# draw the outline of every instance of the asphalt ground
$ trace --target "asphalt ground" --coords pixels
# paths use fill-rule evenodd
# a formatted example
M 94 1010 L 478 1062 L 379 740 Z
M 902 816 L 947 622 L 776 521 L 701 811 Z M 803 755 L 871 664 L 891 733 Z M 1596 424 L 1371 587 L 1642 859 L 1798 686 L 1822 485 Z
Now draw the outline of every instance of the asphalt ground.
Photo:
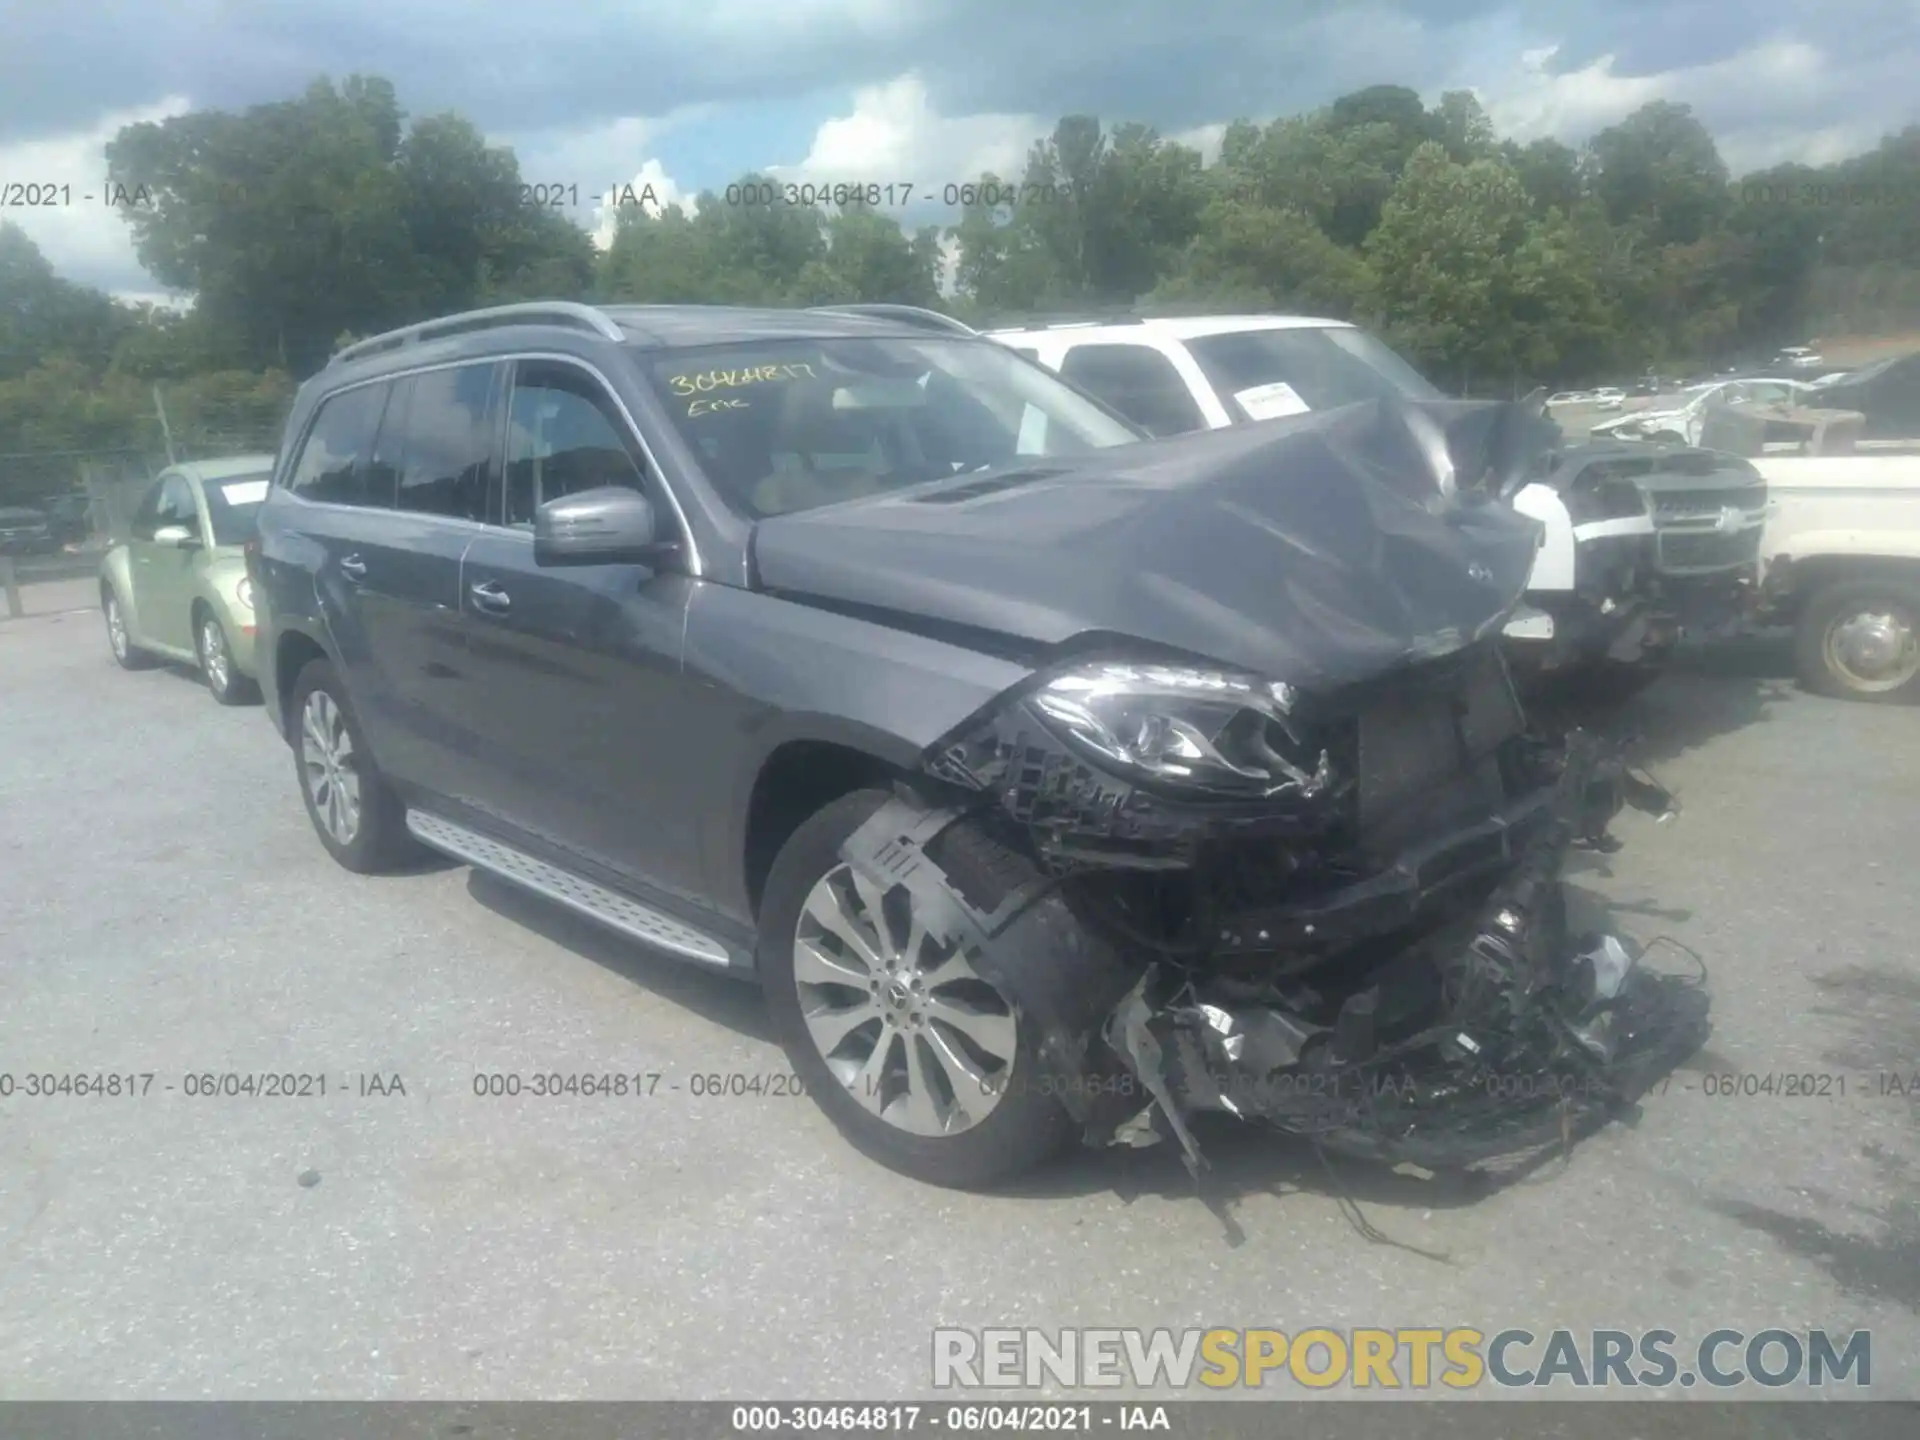
M 1168 1148 L 1081 1153 L 1007 1195 L 965 1195 L 924 1187 L 864 1162 L 806 1099 L 723 1092 L 788 1070 L 752 989 L 652 955 L 460 866 L 367 880 L 334 866 L 309 829 L 286 751 L 258 708 L 220 709 L 184 670 L 123 673 L 112 664 L 86 582 L 67 582 L 0 626 L 0 1074 L 15 1077 L 0 1121 L 0 1399 L 927 1397 L 933 1327 L 1410 1327 L 1670 1329 L 1686 1348 L 1714 1329 L 1871 1330 L 1874 1398 L 1920 1398 L 1920 1099 L 1885 1092 L 1882 1076 L 1920 1073 L 1919 714 L 1800 694 L 1776 646 L 1748 642 L 1690 656 L 1613 722 L 1645 728 L 1640 754 L 1686 807 L 1671 826 L 1627 813 L 1618 855 L 1578 855 L 1570 883 L 1639 939 L 1671 936 L 1706 958 L 1714 994 L 1715 1037 L 1631 1128 L 1617 1124 L 1519 1184 L 1487 1195 L 1360 1166 L 1325 1169 L 1310 1151 L 1239 1130 L 1208 1131 L 1220 1199 L 1204 1204 Z M 479 1098 L 475 1076 L 551 1071 L 659 1074 L 650 1097 Z M 324 1097 L 189 1096 L 196 1074 L 324 1074 Z M 34 1074 L 155 1076 L 119 1096 L 25 1095 Z M 1823 1099 L 1769 1094 L 1735 1074 L 1828 1076 Z M 1360 1234 L 1343 1204 L 1350 1197 L 1388 1242 Z

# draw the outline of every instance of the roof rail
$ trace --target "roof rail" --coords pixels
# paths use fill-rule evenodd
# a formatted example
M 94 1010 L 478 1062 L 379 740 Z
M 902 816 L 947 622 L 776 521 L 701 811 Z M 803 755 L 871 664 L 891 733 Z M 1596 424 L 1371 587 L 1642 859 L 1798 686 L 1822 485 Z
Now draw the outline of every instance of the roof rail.
M 843 305 L 810 307 L 815 313 L 849 314 L 889 319 L 924 328 L 959 334 L 976 335 L 980 332 L 954 317 L 932 309 L 912 305 L 889 303 L 856 303 Z
M 503 325 L 545 323 L 588 329 L 605 338 L 616 341 L 626 339 L 625 333 L 607 314 L 595 307 L 569 300 L 512 304 L 468 311 L 396 329 L 350 344 L 333 355 L 328 364 L 466 331 Z

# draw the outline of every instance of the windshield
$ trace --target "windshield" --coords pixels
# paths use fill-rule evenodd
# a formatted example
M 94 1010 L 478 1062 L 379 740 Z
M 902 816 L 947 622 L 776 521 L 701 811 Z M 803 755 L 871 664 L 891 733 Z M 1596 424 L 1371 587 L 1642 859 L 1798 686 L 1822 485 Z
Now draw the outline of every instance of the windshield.
M 754 519 L 807 509 L 1033 458 L 1061 457 L 1137 442 L 1140 435 L 1037 365 L 990 341 L 939 337 L 787 340 L 675 350 L 650 364 L 651 379 L 676 427 L 728 504 Z
M 253 535 L 258 512 L 267 495 L 271 472 L 203 481 L 209 523 L 215 545 L 239 545 Z
M 1322 410 L 1379 398 L 1442 399 L 1442 393 L 1388 346 L 1363 330 L 1348 327 L 1303 326 L 1263 329 L 1207 336 L 1189 341 L 1187 347 L 1236 421 L 1259 420 L 1307 410 Z

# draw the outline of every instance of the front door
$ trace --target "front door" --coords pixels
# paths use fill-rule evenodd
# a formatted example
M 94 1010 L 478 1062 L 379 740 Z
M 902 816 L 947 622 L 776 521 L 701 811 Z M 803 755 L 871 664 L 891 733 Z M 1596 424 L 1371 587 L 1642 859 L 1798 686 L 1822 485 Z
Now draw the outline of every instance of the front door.
M 539 505 L 568 493 L 615 483 L 648 491 L 664 520 L 672 514 L 621 413 L 594 375 L 564 362 L 521 361 L 513 376 L 506 424 L 503 524 L 474 540 L 462 566 L 462 603 L 470 668 L 478 683 L 473 723 L 483 731 L 485 773 L 503 819 L 547 845 L 573 853 L 674 899 L 694 901 L 705 889 L 698 839 L 698 804 L 689 803 L 685 738 L 677 723 L 685 713 L 681 650 L 687 608 L 697 581 L 637 564 L 544 568 L 535 564 L 531 522 Z
M 191 611 L 194 589 L 194 567 L 204 543 L 198 512 L 189 482 L 182 476 L 170 471 L 157 480 L 132 521 L 129 554 L 138 636 L 152 644 L 178 651 L 190 651 L 193 645 Z

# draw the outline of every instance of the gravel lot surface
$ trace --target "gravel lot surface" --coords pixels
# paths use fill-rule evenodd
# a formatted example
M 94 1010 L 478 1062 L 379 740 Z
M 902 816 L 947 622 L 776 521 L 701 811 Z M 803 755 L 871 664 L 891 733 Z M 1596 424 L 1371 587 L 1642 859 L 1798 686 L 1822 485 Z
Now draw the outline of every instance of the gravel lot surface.
M 1619 855 L 1578 857 L 1573 881 L 1641 939 L 1670 934 L 1706 957 L 1715 995 L 1715 1038 L 1632 1128 L 1617 1125 L 1516 1187 L 1474 1198 L 1434 1182 L 1343 1168 L 1333 1182 L 1310 1153 L 1236 1131 L 1208 1135 L 1226 1200 L 1201 1204 L 1171 1151 L 1084 1153 L 1010 1195 L 964 1196 L 918 1186 L 860 1160 L 806 1099 L 694 1095 L 695 1076 L 785 1074 L 753 990 L 644 952 L 459 866 L 366 880 L 335 867 L 309 830 L 287 753 L 258 709 L 223 710 L 183 671 L 119 672 L 96 617 L 46 604 L 0 627 L 0 1073 L 153 1074 L 149 1093 L 0 1100 L 0 1398 L 908 1397 L 928 1393 L 931 1326 L 1431 1326 L 1669 1328 L 1688 1345 L 1715 1328 L 1872 1329 L 1875 1397 L 1920 1398 L 1920 1100 L 1877 1093 L 1881 1074 L 1920 1074 L 1919 714 L 1810 698 L 1792 687 L 1776 647 L 1752 642 L 1693 657 L 1631 706 L 1647 760 L 1687 807 L 1671 827 L 1628 813 Z M 659 1072 L 652 1098 L 477 1099 L 477 1073 L 555 1071 Z M 325 1074 L 324 1098 L 189 1098 L 186 1077 L 208 1071 Z M 1845 1097 L 1708 1096 L 1705 1074 L 1844 1075 Z M 1345 1189 L 1385 1235 L 1440 1259 L 1364 1239 L 1341 1212 Z M 368 1075 L 405 1093 L 360 1093 Z

